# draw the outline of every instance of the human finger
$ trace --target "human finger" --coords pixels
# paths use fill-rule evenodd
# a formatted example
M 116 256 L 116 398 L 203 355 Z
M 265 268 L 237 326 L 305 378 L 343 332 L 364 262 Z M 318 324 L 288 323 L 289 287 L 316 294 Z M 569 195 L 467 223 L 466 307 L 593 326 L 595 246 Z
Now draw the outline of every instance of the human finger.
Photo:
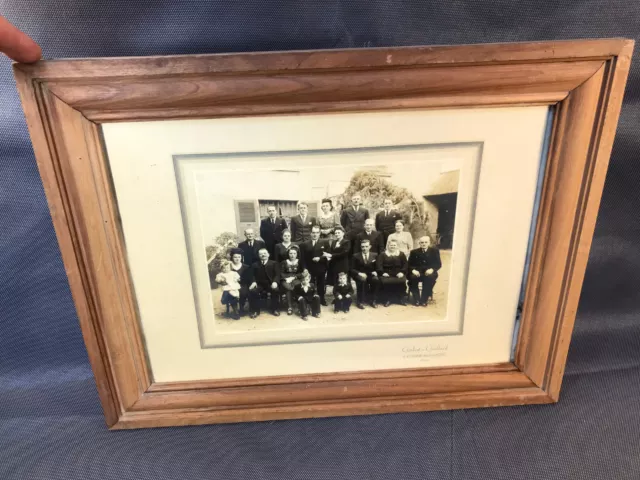
M 42 51 L 39 45 L 27 35 L 18 29 L 9 22 L 4 17 L 0 16 L 0 52 L 4 53 L 10 58 L 16 61 L 26 63 L 33 63 L 40 59 L 42 55 Z

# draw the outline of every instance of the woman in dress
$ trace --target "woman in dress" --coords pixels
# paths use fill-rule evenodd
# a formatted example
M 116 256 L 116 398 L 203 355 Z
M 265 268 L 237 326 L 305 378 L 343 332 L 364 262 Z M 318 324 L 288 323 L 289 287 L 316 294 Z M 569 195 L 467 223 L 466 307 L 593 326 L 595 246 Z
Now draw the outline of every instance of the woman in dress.
M 321 230 L 321 239 L 328 240 L 333 240 L 333 234 L 336 227 L 340 226 L 340 220 L 338 214 L 334 210 L 331 199 L 325 199 L 322 200 L 321 207 L 321 211 L 317 218 L 317 220 Z
M 291 241 L 292 235 L 290 229 L 283 229 L 282 234 L 283 242 L 275 245 L 274 252 L 274 261 L 280 263 L 288 258 L 288 252 L 291 247 L 294 246 L 293 242 Z
M 286 295 L 287 313 L 288 315 L 292 315 L 293 311 L 293 291 L 300 282 L 302 270 L 302 263 L 299 259 L 299 250 L 297 246 L 292 246 L 288 251 L 288 258 L 280 263 L 281 281 L 281 291 Z
M 397 241 L 393 239 L 389 238 L 387 250 L 377 257 L 377 269 L 381 284 L 382 289 L 381 294 L 385 307 L 389 306 L 391 302 L 396 301 L 402 305 L 406 305 L 406 278 L 408 266 L 407 258 L 404 253 L 399 250 Z
M 248 298 L 249 286 L 251 282 L 250 275 L 250 270 L 249 266 L 243 263 L 243 250 L 236 248 L 231 250 L 230 254 L 231 260 L 231 270 L 237 272 L 240 277 L 239 316 L 244 315 L 244 307 Z
M 334 229 L 335 239 L 329 242 L 329 252 L 324 254 L 328 258 L 329 262 L 327 277 L 327 285 L 337 285 L 337 273 L 344 272 L 348 273 L 350 269 L 349 262 L 349 256 L 351 249 L 351 244 L 349 240 L 345 239 L 345 231 L 340 225 Z
M 392 239 L 396 241 L 398 250 L 404 254 L 407 259 L 410 252 L 414 247 L 413 239 L 410 232 L 404 232 L 404 221 L 398 219 L 395 223 L 395 232 L 389 235 L 387 242 L 387 248 L 388 250 L 389 243 Z

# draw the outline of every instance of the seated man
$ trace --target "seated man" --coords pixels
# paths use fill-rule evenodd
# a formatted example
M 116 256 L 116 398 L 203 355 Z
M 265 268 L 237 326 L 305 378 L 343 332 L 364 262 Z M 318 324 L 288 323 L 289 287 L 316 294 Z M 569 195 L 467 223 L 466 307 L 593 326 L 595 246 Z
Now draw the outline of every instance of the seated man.
M 370 253 L 371 247 L 370 239 L 363 239 L 360 243 L 360 249 L 361 253 L 357 253 L 352 257 L 351 272 L 351 277 L 356 281 L 357 297 L 357 301 L 356 306 L 360 309 L 364 309 L 365 298 L 368 299 L 373 308 L 377 308 L 377 301 L 380 285 L 380 281 L 376 269 L 376 265 L 377 253 Z
M 370 251 L 377 255 L 383 252 L 385 248 L 384 237 L 383 233 L 373 230 L 374 224 L 374 220 L 370 218 L 365 221 L 364 226 L 364 231 L 356 235 L 356 243 L 354 246 L 354 252 L 358 254 L 361 250 L 361 244 L 362 240 L 369 240 L 370 244 Z
M 293 293 L 298 302 L 299 310 L 302 320 L 306 321 L 310 310 L 313 316 L 317 318 L 320 317 L 320 297 L 315 287 L 311 282 L 311 276 L 308 270 L 304 269 L 302 273 L 301 282 L 294 287 Z
M 343 312 L 348 313 L 353 300 L 353 288 L 346 272 L 339 272 L 337 275 L 336 285 L 334 285 L 333 291 L 334 301 L 333 299 L 334 309 L 334 313 Z
M 251 313 L 250 318 L 256 318 L 260 312 L 260 298 L 266 293 L 270 293 L 270 307 L 271 311 L 274 316 L 279 316 L 279 300 L 280 268 L 276 261 L 269 260 L 269 251 L 265 248 L 261 248 L 258 253 L 259 257 L 259 261 L 255 262 L 251 268 L 251 283 L 249 289 L 249 304 Z
M 414 305 L 419 306 L 426 306 L 428 299 L 433 295 L 433 288 L 438 277 L 438 271 L 442 265 L 440 255 L 438 249 L 430 246 L 431 242 L 430 237 L 424 236 L 419 239 L 419 248 L 411 250 L 408 262 L 409 270 L 409 283 Z M 420 295 L 418 286 L 422 282 L 422 291 Z

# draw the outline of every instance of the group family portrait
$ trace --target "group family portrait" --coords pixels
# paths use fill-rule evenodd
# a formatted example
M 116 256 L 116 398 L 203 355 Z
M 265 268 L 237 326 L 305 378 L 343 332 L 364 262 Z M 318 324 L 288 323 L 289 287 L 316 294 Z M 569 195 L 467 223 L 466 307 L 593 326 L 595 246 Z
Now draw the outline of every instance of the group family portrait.
M 281 327 L 297 322 L 336 323 L 365 323 L 369 321 L 403 321 L 428 317 L 437 319 L 445 317 L 459 173 L 458 166 L 449 162 L 431 162 L 425 165 L 418 164 L 337 166 L 331 169 L 274 170 L 260 173 L 261 181 L 254 184 L 254 198 L 226 195 L 222 188 L 210 191 L 199 188 L 202 210 L 211 213 L 200 218 L 208 242 L 205 246 L 215 319 L 230 330 Z M 207 229 L 209 218 L 217 220 Z M 226 183 L 218 178 L 217 187 Z

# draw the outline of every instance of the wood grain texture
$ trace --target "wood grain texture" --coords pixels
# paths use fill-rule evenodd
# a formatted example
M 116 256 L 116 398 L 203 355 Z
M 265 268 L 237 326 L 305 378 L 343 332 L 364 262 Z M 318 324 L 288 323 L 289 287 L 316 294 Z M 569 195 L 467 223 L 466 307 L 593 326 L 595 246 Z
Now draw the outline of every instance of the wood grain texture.
M 440 67 L 356 70 L 345 76 L 344 72 L 332 70 L 289 73 L 254 74 L 247 76 L 229 74 L 163 77 L 151 83 L 144 79 L 134 81 L 130 80 L 53 81 L 47 84 L 52 93 L 93 121 L 136 120 L 147 119 L 208 117 L 288 113 L 378 110 L 383 109 L 523 104 L 532 103 L 553 103 L 561 100 L 602 66 L 602 60 L 583 61 L 543 64 L 537 63 Z
M 516 364 L 537 384 L 557 400 L 576 313 L 602 191 L 629 66 L 632 44 L 629 44 L 614 61 L 607 63 L 558 106 L 551 145 L 532 258 L 522 324 L 516 355 Z M 616 120 L 611 122 L 612 114 Z
M 338 401 L 293 405 L 286 404 L 234 409 L 218 409 L 212 408 L 163 411 L 125 412 L 112 429 L 123 429 L 221 423 L 230 423 L 287 419 L 310 418 L 409 412 L 475 408 L 497 407 L 532 404 L 545 404 L 554 402 L 544 391 L 537 387 L 511 388 L 483 391 L 474 391 L 380 398 L 365 398 L 348 401 Z
M 392 70 L 400 67 L 429 66 L 460 66 L 464 65 L 526 63 L 534 62 L 551 63 L 571 61 L 594 60 L 606 61 L 620 54 L 630 40 L 622 38 L 605 39 L 585 39 L 581 40 L 445 46 L 388 47 L 360 49 L 292 51 L 282 52 L 261 52 L 114 58 L 59 60 L 15 65 L 28 76 L 46 81 L 59 80 L 117 78 L 153 78 L 178 75 L 183 76 L 206 74 L 242 73 L 321 70 L 328 69 L 355 71 L 362 69 L 381 68 Z
M 535 386 L 527 376 L 518 370 L 509 372 L 496 372 L 489 374 L 466 374 L 456 372 L 452 375 L 403 377 L 400 381 L 397 377 L 386 374 L 386 378 L 371 380 L 325 381 L 289 384 L 260 385 L 249 387 L 245 385 L 234 387 L 165 392 L 148 392 L 129 411 L 161 410 L 179 408 L 230 408 L 235 409 L 249 406 L 284 405 L 295 405 L 300 403 L 319 402 L 395 397 L 492 390 L 510 388 L 530 388 Z
M 40 88 L 17 68 L 15 75 L 40 174 L 45 188 L 46 196 L 70 287 L 80 323 L 83 336 L 107 424 L 114 425 L 123 412 L 117 393 L 116 380 L 113 376 L 110 363 L 103 353 L 106 347 L 101 325 L 92 305 L 87 283 L 83 275 L 85 269 L 81 259 L 78 235 L 73 223 L 71 208 L 72 202 L 68 195 L 53 137 L 51 131 L 50 117 L 45 109 L 45 102 Z
M 518 44 L 395 48 L 354 50 L 47 61 L 14 67 L 16 78 L 69 281 L 108 426 L 114 429 L 463 408 L 552 402 L 557 400 L 595 221 L 634 43 L 623 39 Z M 514 363 L 460 367 L 392 370 L 190 382 L 153 383 L 146 359 L 115 197 L 100 133 L 99 122 L 171 118 L 194 118 L 314 112 L 423 108 L 439 108 L 534 104 L 554 105 L 555 117 L 521 325 Z
M 124 277 L 124 261 L 122 246 L 116 247 L 122 240 L 114 236 L 113 226 L 115 222 L 110 205 L 111 193 L 105 191 L 104 178 L 93 167 L 96 159 L 104 156 L 97 125 L 89 121 L 78 112 L 42 88 L 42 96 L 50 121 L 52 139 L 56 146 L 61 177 L 65 179 L 65 189 L 68 195 L 70 216 L 77 240 L 76 252 L 82 265 L 83 281 L 87 287 L 86 294 L 92 307 L 92 315 L 97 321 L 106 346 L 103 352 L 117 381 L 115 385 L 121 409 L 127 410 L 151 384 L 147 371 L 141 342 L 134 338 L 138 323 L 131 299 L 132 294 Z M 129 351 L 128 355 L 121 355 L 119 351 Z
M 304 374 L 293 376 L 277 376 L 211 380 L 172 382 L 156 382 L 150 386 L 147 392 L 164 392 L 194 390 L 205 390 L 241 386 L 248 384 L 256 386 L 281 384 L 327 382 L 358 380 L 367 380 L 372 381 L 389 378 L 388 372 L 379 370 L 371 371 L 339 372 Z M 445 376 L 455 374 L 487 374 L 497 372 L 508 372 L 519 370 L 512 362 L 505 363 L 456 367 L 433 367 L 425 369 L 408 368 L 404 369 L 394 369 L 393 378 Z
M 532 266 L 522 316 L 523 320 L 520 335 L 524 342 L 520 344 L 516 356 L 516 363 L 540 386 L 544 386 L 553 341 L 557 335 L 558 315 L 562 315 L 567 295 L 575 251 L 581 213 L 580 206 L 584 190 L 584 181 L 575 181 L 588 174 L 591 143 L 599 99 L 599 87 L 602 82 L 603 65 L 601 70 L 573 92 L 557 109 L 546 176 L 539 213 L 538 235 L 534 243 L 531 262 Z

